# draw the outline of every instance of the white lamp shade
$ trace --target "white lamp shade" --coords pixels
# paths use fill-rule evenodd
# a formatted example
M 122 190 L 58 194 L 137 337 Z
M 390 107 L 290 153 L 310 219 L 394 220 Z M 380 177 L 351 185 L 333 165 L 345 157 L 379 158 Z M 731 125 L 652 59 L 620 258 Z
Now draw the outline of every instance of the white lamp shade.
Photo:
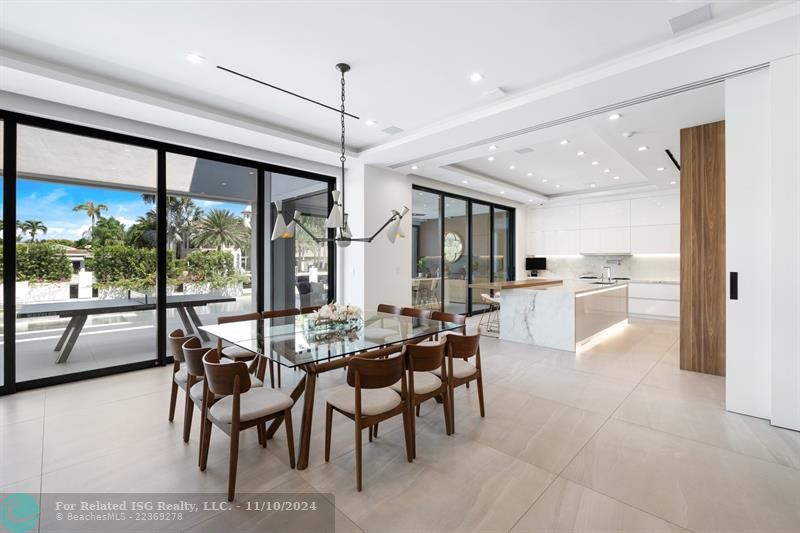
M 402 221 L 399 217 L 393 220 L 389 225 L 387 229 L 387 236 L 390 242 L 394 243 L 400 232 L 400 225 Z
M 341 248 L 345 248 L 351 245 L 351 241 L 347 239 L 352 238 L 352 233 L 347 222 L 345 222 L 339 233 L 340 237 L 346 240 L 336 240 L 337 245 Z
M 399 214 L 400 218 L 404 217 L 409 211 L 409 208 L 405 206 L 404 205 Z
M 400 226 L 398 230 L 398 237 L 401 238 L 406 238 L 406 234 L 403 231 L 402 226 Z
M 280 201 L 276 201 L 275 204 L 278 211 L 271 239 L 273 240 L 293 238 L 294 236 L 294 229 L 295 225 L 293 220 L 287 227 L 282 210 L 282 205 Z
M 336 203 L 332 208 L 326 221 L 326 228 L 341 228 L 343 221 L 343 217 L 341 207 Z

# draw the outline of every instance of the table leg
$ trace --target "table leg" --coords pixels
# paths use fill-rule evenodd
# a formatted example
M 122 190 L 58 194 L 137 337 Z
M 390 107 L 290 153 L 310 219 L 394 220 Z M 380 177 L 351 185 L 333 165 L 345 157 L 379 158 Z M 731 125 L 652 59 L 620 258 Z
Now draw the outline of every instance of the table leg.
M 69 336 L 69 334 L 72 329 L 77 321 L 78 316 L 74 314 L 70 319 L 62 335 L 56 345 L 53 351 L 59 351 L 63 348 L 64 343 Z
M 295 405 L 299 399 L 303 394 L 305 390 L 306 376 L 304 374 L 290 394 L 290 395 Z M 270 440 L 283 422 L 283 416 L 279 416 L 271 423 L 267 430 L 267 438 Z
M 178 306 L 175 308 L 183 324 L 185 331 L 187 335 L 195 332 L 193 328 L 192 323 L 187 314 L 185 309 L 181 306 Z
M 296 467 L 299 471 L 307 468 L 309 459 L 311 434 L 314 404 L 316 379 L 316 373 L 313 371 L 307 371 L 305 386 L 305 394 L 300 436 L 300 448 L 299 455 Z
M 72 350 L 87 319 L 87 315 L 81 315 L 74 318 L 78 318 L 72 328 L 72 331 L 67 341 L 56 362 L 57 363 L 63 363 L 67 361 Z
M 203 324 L 200 319 L 194 307 L 195 306 L 187 306 L 186 311 L 194 324 L 196 328 L 199 335 L 204 342 L 208 342 L 209 338 L 206 332 L 202 331 L 200 328 Z

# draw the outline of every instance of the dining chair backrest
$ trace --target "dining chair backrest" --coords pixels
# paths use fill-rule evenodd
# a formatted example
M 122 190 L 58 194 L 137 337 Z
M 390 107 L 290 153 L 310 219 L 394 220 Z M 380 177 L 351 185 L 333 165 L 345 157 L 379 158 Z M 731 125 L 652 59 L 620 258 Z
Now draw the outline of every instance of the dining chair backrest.
M 249 313 L 236 315 L 219 316 L 216 323 L 221 324 L 244 321 L 257 320 L 261 317 L 260 313 L 256 312 Z
M 360 357 L 355 357 L 350 360 L 347 369 L 347 384 L 354 388 L 357 382 L 361 389 L 373 389 L 389 387 L 403 378 L 405 363 L 405 358 L 401 356 L 382 359 L 376 359 Z
M 186 363 L 186 369 L 188 373 L 194 376 L 204 376 L 203 357 L 209 349 L 209 348 L 203 346 L 201 342 L 197 337 L 192 336 L 182 345 L 182 351 L 184 360 Z
M 396 306 L 388 304 L 379 304 L 377 308 L 378 312 L 398 315 L 401 314 L 402 309 L 400 306 Z
M 309 314 L 317 311 L 322 307 L 320 306 L 311 306 L 307 307 L 304 307 L 300 309 L 299 314 Z
M 301 311 L 295 308 L 291 308 L 287 309 L 275 310 L 268 311 L 264 311 L 260 314 L 262 319 L 267 319 L 284 317 L 297 315 L 301 313 Z
M 182 362 L 184 361 L 182 348 L 184 343 L 191 337 L 186 335 L 182 329 L 176 329 L 170 333 L 168 337 L 169 343 L 169 347 L 171 354 L 176 361 Z
M 445 342 L 433 345 L 419 345 L 409 344 L 405 346 L 405 351 L 408 362 L 409 369 L 416 372 L 429 372 L 437 369 L 441 367 L 443 362 L 445 351 Z
M 403 316 L 410 317 L 425 319 L 429 319 L 432 314 L 432 310 L 411 308 L 403 307 L 400 314 Z
M 480 334 L 474 335 L 446 335 L 446 355 L 450 357 L 462 359 L 467 359 L 478 354 L 480 342 Z
M 466 316 L 464 315 L 441 312 L 442 311 L 434 311 L 430 318 L 433 320 L 444 321 L 453 323 L 461 325 L 462 327 L 457 329 L 463 334 L 466 334 Z
M 221 363 L 218 350 L 209 350 L 203 358 L 203 364 L 205 372 L 205 377 L 209 391 L 217 395 L 225 396 L 234 394 L 236 390 L 236 381 L 238 376 L 238 393 L 246 393 L 251 387 L 251 383 L 248 366 L 244 362 L 238 361 L 227 363 Z

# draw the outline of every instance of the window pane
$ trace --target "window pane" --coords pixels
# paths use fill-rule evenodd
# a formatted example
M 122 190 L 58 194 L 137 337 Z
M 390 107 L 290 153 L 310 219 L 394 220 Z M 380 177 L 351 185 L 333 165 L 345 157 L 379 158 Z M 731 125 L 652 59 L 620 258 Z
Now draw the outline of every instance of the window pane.
M 412 283 L 412 302 L 415 307 L 440 310 L 441 283 L 441 239 L 440 216 L 440 196 L 426 191 L 414 191 L 412 203 L 412 272 L 414 276 Z
M 0 222 L 2 221 L 3 205 L 3 187 L 4 165 L 4 122 L 0 120 Z M 5 346 L 4 340 L 0 352 L 0 390 L 5 384 L 4 368 L 4 354 L 3 350 Z M 2 264 L 4 255 L 0 255 L 0 304 L 4 301 L 2 276 L 3 274 L 3 268 Z M 5 335 L 4 324 L 4 306 L 0 305 L 0 330 L 0 334 Z M 2 240 L 2 232 L 3 226 L 0 224 L 0 240 Z M 2 254 L 6 253 L 4 244 L 3 243 Z
M 494 278 L 495 281 L 505 281 L 509 279 L 509 273 L 508 271 L 509 263 L 508 259 L 511 248 L 509 241 L 510 236 L 509 225 L 509 214 L 507 210 L 499 208 L 495 208 L 494 213 L 494 256 L 493 260 Z
M 155 207 L 152 201 L 156 185 L 156 154 L 154 150 L 38 128 L 19 126 L 18 133 L 17 219 L 16 319 L 16 369 L 18 382 L 51 376 L 156 359 L 155 281 L 156 277 L 155 240 Z
M 295 211 L 300 211 L 299 219 L 308 231 L 297 226 L 293 237 L 272 241 L 271 309 L 301 308 L 324 305 L 329 301 L 329 270 L 328 243 L 317 243 L 312 237 L 327 238 L 325 223 L 329 209 L 328 183 L 322 181 L 272 173 L 270 181 L 270 194 L 272 202 L 281 201 L 284 221 L 289 223 Z M 270 236 L 278 214 L 273 204 L 269 228 Z
M 473 283 L 483 282 L 487 283 L 491 281 L 491 260 L 490 237 L 491 228 L 490 209 L 488 205 L 473 202 L 472 207 L 472 279 Z M 482 293 L 490 294 L 488 289 L 470 289 L 473 312 L 480 311 L 489 307 L 482 299 Z
M 444 231 L 443 254 L 444 276 L 444 312 L 461 314 L 467 312 L 467 306 L 468 288 L 467 284 L 468 260 L 468 230 L 467 201 L 444 196 Z
M 197 329 L 198 325 L 215 323 L 220 315 L 242 314 L 256 311 L 253 273 L 258 266 L 254 264 L 256 245 L 255 224 L 257 204 L 257 169 L 206 159 L 167 153 L 167 242 L 168 264 L 167 284 L 168 290 L 167 332 L 179 329 L 207 340 Z

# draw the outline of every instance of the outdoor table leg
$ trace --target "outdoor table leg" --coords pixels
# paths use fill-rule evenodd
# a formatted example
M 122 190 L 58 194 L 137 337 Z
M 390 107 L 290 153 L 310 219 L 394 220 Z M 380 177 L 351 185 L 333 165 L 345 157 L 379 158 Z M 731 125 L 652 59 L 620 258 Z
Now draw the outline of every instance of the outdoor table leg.
M 192 323 L 187 314 L 185 309 L 181 306 L 174 307 L 175 308 L 182 322 L 187 334 L 194 333 L 194 329 Z
M 78 315 L 75 324 L 73 324 L 72 331 L 67 341 L 56 362 L 57 363 L 63 363 L 67 361 L 72 350 L 87 319 L 87 315 Z
M 199 335 L 204 342 L 208 342 L 209 338 L 206 332 L 205 332 L 199 328 L 204 325 L 203 324 L 200 319 L 194 307 L 195 306 L 186 306 L 186 311 L 194 324 L 196 328 Z
M 76 323 L 78 318 L 78 315 L 73 315 L 70 319 L 62 335 L 56 345 L 53 351 L 60 351 L 62 348 L 72 329 Z

